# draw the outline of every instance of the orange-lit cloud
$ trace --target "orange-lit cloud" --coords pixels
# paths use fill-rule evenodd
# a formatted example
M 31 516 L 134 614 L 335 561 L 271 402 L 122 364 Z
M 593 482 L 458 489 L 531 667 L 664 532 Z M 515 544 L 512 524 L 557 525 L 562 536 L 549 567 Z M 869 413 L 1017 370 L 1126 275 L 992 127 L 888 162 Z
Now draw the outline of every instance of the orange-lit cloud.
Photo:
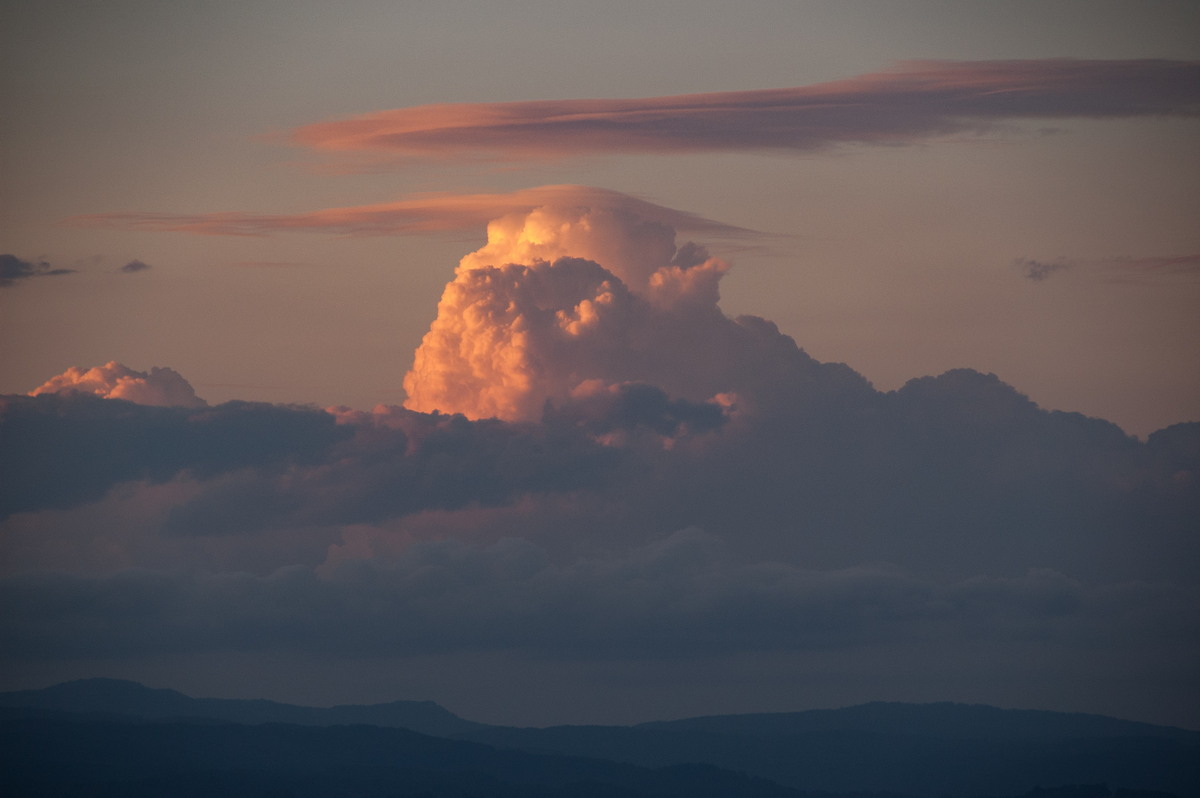
M 235 212 L 185 215 L 135 212 L 98 214 L 73 217 L 70 222 L 79 225 L 162 232 L 183 232 L 214 235 L 261 236 L 284 231 L 316 231 L 349 235 L 385 235 L 474 231 L 495 219 L 513 213 L 527 213 L 540 206 L 572 204 L 592 208 L 621 208 L 635 212 L 645 219 L 670 226 L 678 230 L 700 232 L 723 237 L 739 237 L 755 235 L 753 231 L 707 219 L 701 216 L 661 206 L 612 190 L 576 185 L 550 185 L 497 194 L 461 194 L 443 193 L 423 194 L 389 203 L 333 208 L 298 214 L 266 214 Z
M 640 379 L 638 353 L 653 347 L 672 349 L 664 332 L 698 311 L 727 323 L 716 309 L 717 283 L 728 266 L 693 246 L 677 252 L 673 227 L 637 214 L 637 205 L 587 207 L 588 194 L 558 196 L 560 204 L 544 205 L 527 213 L 507 215 L 488 224 L 488 244 L 462 258 L 454 280 L 445 288 L 434 323 L 416 353 L 413 367 L 404 381 L 410 410 L 458 412 L 472 418 L 495 417 L 510 420 L 538 420 L 547 401 L 565 401 L 586 381 L 621 382 Z M 660 358 L 665 364 L 679 359 L 671 351 Z
M 113 361 L 104 365 L 88 369 L 72 367 L 31 391 L 29 395 L 69 393 L 85 393 L 112 399 L 121 399 L 144 405 L 157 406 L 206 407 L 206 401 L 197 397 L 191 385 L 177 372 L 167 367 L 152 367 L 149 372 L 140 372 Z
M 405 378 L 406 409 L 458 413 L 474 418 L 538 421 L 547 406 L 575 402 L 583 385 L 593 393 L 628 383 L 647 383 L 663 389 L 669 397 L 704 403 L 721 394 L 741 394 L 774 369 L 791 374 L 805 371 L 812 363 L 791 341 L 762 320 L 731 320 L 718 309 L 719 282 L 729 265 L 692 243 L 676 247 L 676 229 L 658 219 L 642 217 L 638 203 L 588 205 L 588 193 L 559 195 L 558 202 L 499 218 L 488 225 L 488 244 L 462 258 L 454 279 L 445 287 L 436 318 L 415 354 L 414 365 Z
M 902 63 L 893 69 L 838 81 L 791 88 L 630 99 L 594 99 L 416 106 L 307 125 L 292 132 L 294 144 L 323 151 L 387 153 L 403 157 L 448 157 L 480 154 L 518 159 L 606 153 L 664 153 L 757 150 L 816 150 L 843 143 L 894 144 L 989 128 L 1000 120 L 1082 117 L 1113 118 L 1155 115 L 1196 115 L 1200 110 L 1200 61 L 1043 59 L 1000 61 L 919 61 Z

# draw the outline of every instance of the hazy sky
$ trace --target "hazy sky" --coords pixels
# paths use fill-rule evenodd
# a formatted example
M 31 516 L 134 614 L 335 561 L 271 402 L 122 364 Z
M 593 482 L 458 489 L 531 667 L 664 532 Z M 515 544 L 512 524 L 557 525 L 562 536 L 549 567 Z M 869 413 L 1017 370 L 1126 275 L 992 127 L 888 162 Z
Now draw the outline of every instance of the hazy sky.
M 624 722 L 690 714 L 812 708 L 876 699 L 982 701 L 1008 706 L 1094 711 L 1198 727 L 1200 443 L 1200 348 L 1200 6 L 1190 2 L 381 2 L 115 2 L 0 3 L 0 395 L 0 491 L 0 690 L 92 675 L 134 678 L 199 694 L 261 696 L 310 703 L 432 698 L 473 719 L 511 723 Z

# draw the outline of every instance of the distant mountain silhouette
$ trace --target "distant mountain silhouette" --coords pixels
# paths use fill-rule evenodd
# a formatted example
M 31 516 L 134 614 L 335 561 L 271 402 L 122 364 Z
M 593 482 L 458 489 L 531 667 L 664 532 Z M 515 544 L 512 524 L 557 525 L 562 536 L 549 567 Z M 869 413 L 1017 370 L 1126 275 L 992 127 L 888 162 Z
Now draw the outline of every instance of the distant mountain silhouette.
M 482 725 L 460 718 L 432 701 L 400 701 L 371 705 L 343 705 L 327 708 L 297 706 L 265 700 L 203 699 L 192 698 L 174 690 L 149 688 L 132 681 L 99 678 L 67 682 L 43 689 L 0 693 L 0 707 L 20 707 L 48 710 L 126 715 L 147 719 L 208 719 L 247 724 L 284 723 L 312 726 L 359 724 L 408 729 L 436 736 L 446 736 L 482 727 Z
M 50 718 L 19 717 L 0 720 L 0 743 L 4 764 L 0 769 L 0 794 L 15 796 L 88 796 L 92 798 L 176 798 L 243 797 L 344 798 L 634 798 L 806 798 L 800 792 L 742 774 L 703 765 L 688 765 L 655 770 L 595 759 L 503 751 L 484 745 L 429 736 L 406 730 L 359 725 L 319 727 L 278 724 L 254 725 L 105 719 L 96 715 Z
M 732 796 L 792 798 L 888 798 L 954 796 L 964 798 L 1178 798 L 1200 794 L 1200 732 L 1081 714 L 1008 710 L 979 705 L 874 703 L 837 710 L 703 717 L 630 726 L 563 726 L 538 729 L 488 726 L 461 719 L 432 702 L 406 702 L 322 709 L 259 701 L 201 699 L 120 680 L 89 679 L 38 690 L 0 693 L 0 752 L 9 764 L 0 769 L 0 795 L 318 795 L 531 798 L 668 798 L 672 796 Z
M 1040 786 L 1101 784 L 1187 795 L 1200 795 L 1200 732 L 1083 714 L 1009 710 L 981 705 L 873 703 L 836 710 L 706 717 L 625 727 L 567 726 L 533 729 L 490 727 L 455 736 L 498 746 L 534 752 L 589 755 L 651 767 L 687 762 L 703 762 L 752 774 L 800 789 L 835 792 L 890 791 L 914 795 L 1022 795 Z
M 705 731 L 760 736 L 807 732 L 856 731 L 1001 740 L 1061 740 L 1085 737 L 1152 737 L 1200 743 L 1200 732 L 1119 719 L 1095 714 L 1003 709 L 986 705 L 945 702 L 921 704 L 893 702 L 872 702 L 847 708 L 786 713 L 767 713 L 708 716 L 640 724 L 637 728 Z

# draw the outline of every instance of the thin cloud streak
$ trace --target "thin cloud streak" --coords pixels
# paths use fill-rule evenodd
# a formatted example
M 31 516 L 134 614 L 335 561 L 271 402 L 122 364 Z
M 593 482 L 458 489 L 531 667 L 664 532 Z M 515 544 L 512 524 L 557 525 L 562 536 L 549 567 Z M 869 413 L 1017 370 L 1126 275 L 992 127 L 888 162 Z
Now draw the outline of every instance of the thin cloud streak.
M 69 224 L 130 230 L 258 237 L 286 231 L 314 231 L 352 236 L 396 235 L 476 231 L 492 220 L 514 213 L 525 213 L 547 205 L 623 210 L 679 230 L 730 238 L 750 238 L 765 234 L 656 204 L 609 189 L 571 185 L 550 185 L 497 194 L 467 194 L 437 193 L 423 194 L 389 203 L 333 208 L 298 214 L 260 214 L 244 212 L 228 212 L 190 215 L 134 212 L 96 214 L 72 217 Z
M 1012 262 L 1026 278 L 1035 282 L 1041 282 L 1058 273 L 1080 269 L 1108 276 L 1112 282 L 1137 283 L 1153 280 L 1194 280 L 1200 273 L 1200 254 L 1190 255 L 1125 257 L 1097 259 L 1073 259 L 1060 257 L 1053 261 L 1044 261 L 1028 258 L 1017 258 Z
M 292 143 L 319 151 L 388 153 L 402 157 L 450 157 L 486 154 L 518 159 L 618 153 L 685 153 L 758 150 L 816 151 L 840 144 L 903 144 L 940 136 L 991 130 L 1002 120 L 1070 118 L 1123 118 L 1145 116 L 1196 116 L 1200 111 L 1200 61 L 1042 59 L 997 61 L 910 61 L 889 70 L 838 81 L 790 88 L 629 99 L 595 99 L 415 106 L 307 125 L 292 132 Z

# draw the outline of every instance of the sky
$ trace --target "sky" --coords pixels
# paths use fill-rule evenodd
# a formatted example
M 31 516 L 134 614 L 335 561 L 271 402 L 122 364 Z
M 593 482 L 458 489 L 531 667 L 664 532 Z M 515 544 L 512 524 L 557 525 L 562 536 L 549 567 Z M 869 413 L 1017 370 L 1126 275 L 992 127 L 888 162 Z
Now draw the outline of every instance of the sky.
M 89 676 L 132 678 L 186 692 L 320 704 L 430 698 L 473 720 L 522 724 L 638 721 L 724 712 L 797 710 L 875 700 L 950 700 L 1110 714 L 1198 728 L 1200 449 L 1200 9 L 1192 2 L 612 2 L 200 2 L 183 5 L 120 1 L 0 4 L 0 367 L 0 690 Z

